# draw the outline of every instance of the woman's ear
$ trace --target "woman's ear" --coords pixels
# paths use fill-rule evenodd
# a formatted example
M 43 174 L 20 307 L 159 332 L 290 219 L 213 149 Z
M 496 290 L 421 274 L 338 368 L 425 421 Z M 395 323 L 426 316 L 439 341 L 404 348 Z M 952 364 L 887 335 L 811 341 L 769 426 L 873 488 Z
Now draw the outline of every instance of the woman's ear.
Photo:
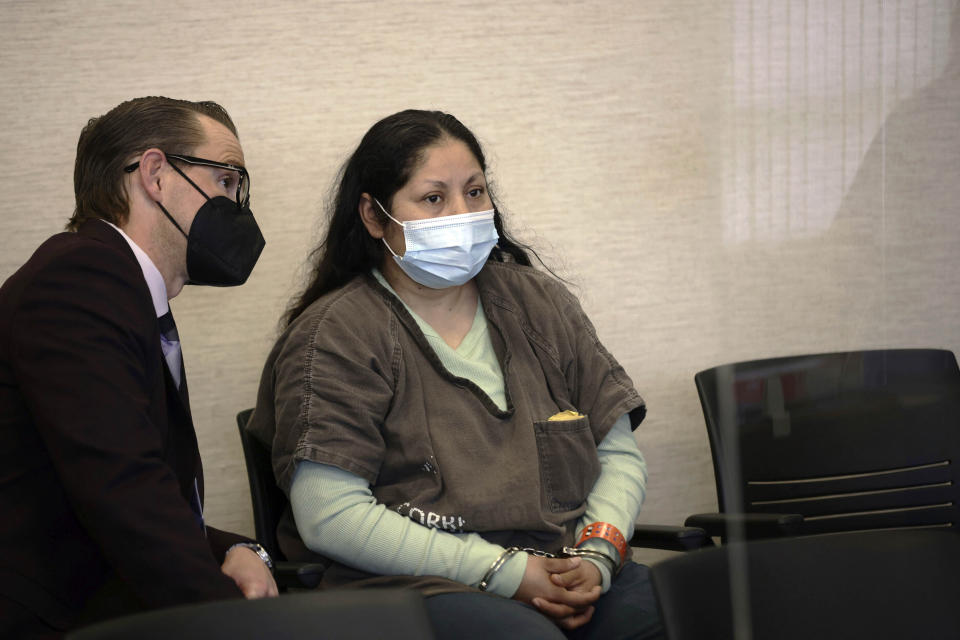
M 358 212 L 364 225 L 368 232 L 373 238 L 378 239 L 384 238 L 384 231 L 382 217 L 378 211 L 379 208 L 371 195 L 365 192 L 360 197 L 358 208 Z

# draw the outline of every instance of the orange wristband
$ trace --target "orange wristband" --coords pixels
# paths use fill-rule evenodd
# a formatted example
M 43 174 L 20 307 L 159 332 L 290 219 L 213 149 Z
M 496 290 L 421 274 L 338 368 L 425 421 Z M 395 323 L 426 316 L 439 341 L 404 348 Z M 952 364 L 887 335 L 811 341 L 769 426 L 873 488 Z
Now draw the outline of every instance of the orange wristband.
M 588 525 L 584 528 L 576 545 L 578 547 L 587 540 L 593 538 L 597 538 L 605 540 L 611 543 L 616 548 L 620 555 L 620 561 L 621 565 L 625 561 L 628 551 L 627 541 L 621 532 L 611 524 L 602 522 L 595 522 Z

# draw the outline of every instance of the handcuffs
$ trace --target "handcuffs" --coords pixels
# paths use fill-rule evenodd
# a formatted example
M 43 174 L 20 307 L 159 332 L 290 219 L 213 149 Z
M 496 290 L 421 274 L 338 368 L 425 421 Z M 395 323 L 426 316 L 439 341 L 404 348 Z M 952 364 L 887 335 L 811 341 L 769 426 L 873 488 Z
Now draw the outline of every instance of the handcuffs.
M 509 558 L 518 553 L 523 552 L 538 557 L 555 558 L 583 557 L 597 560 L 609 569 L 611 577 L 617 575 L 623 564 L 618 564 L 613 558 L 602 552 L 590 549 L 584 549 L 564 546 L 559 554 L 555 554 L 537 549 L 526 547 L 519 547 L 513 546 L 505 549 L 490 566 L 478 585 L 479 591 L 485 591 L 489 588 L 491 580 L 502 568 Z

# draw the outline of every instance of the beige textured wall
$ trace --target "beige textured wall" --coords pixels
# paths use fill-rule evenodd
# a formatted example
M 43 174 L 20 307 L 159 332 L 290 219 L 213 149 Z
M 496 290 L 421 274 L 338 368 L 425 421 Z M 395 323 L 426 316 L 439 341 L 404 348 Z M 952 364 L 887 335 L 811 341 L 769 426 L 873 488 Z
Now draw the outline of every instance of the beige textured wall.
M 189 288 L 175 300 L 207 478 L 209 519 L 218 526 L 252 532 L 248 495 L 233 414 L 250 404 L 282 307 L 299 285 L 304 257 L 318 233 L 322 204 L 337 167 L 374 120 L 405 107 L 439 108 L 454 113 L 477 133 L 490 155 L 492 174 L 514 229 L 540 249 L 548 262 L 573 281 L 601 336 L 628 371 L 649 404 L 649 417 L 636 434 L 651 468 L 646 520 L 674 524 L 691 512 L 716 508 L 710 457 L 693 381 L 695 371 L 726 361 L 803 352 L 885 346 L 960 347 L 957 223 L 960 65 L 950 60 L 952 0 L 644 0 L 549 2 L 544 0 L 383 2 L 356 0 L 201 3 L 185 1 L 0 1 L 0 279 L 9 276 L 45 237 L 60 230 L 72 208 L 72 164 L 76 138 L 85 120 L 130 97 L 151 94 L 220 101 L 236 119 L 253 181 L 253 206 L 268 243 L 249 284 L 232 290 Z

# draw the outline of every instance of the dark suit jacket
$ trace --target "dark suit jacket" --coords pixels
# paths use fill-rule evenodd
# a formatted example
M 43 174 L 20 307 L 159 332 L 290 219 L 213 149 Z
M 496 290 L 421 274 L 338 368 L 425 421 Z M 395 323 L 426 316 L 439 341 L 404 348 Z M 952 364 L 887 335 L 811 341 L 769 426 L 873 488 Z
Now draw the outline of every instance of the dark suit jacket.
M 0 637 L 74 627 L 94 606 L 101 609 L 149 608 L 242 595 L 220 567 L 227 545 L 244 539 L 208 527 L 206 538 L 189 505 L 195 476 L 202 486 L 201 462 L 187 399 L 176 390 L 162 354 L 156 313 L 141 268 L 127 242 L 110 226 L 98 220 L 85 223 L 77 233 L 61 233 L 49 239 L 0 289 L 0 603 Z M 128 599 L 102 598 L 106 585 L 119 586 Z

